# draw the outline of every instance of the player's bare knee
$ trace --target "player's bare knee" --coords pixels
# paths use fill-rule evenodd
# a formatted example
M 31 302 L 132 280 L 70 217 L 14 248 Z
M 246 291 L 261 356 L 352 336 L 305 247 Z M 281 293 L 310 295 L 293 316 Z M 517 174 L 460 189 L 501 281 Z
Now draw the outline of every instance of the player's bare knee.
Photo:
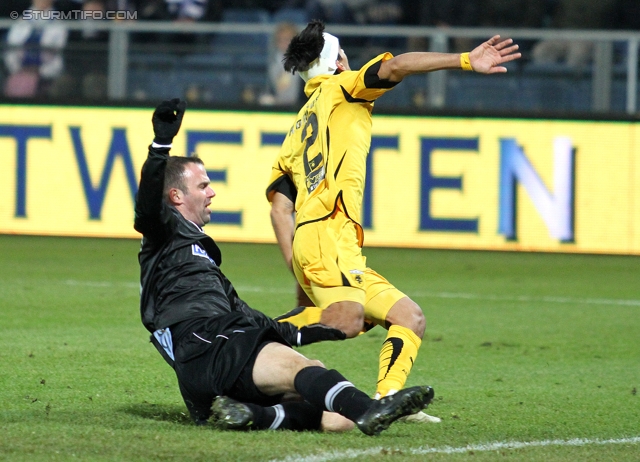
M 318 360 L 316 360 L 308 359 L 307 366 L 304 367 L 317 367 L 326 368 L 322 362 Z
M 364 316 L 359 316 L 352 318 L 344 318 L 338 321 L 334 327 L 344 332 L 347 338 L 353 338 L 357 336 L 361 332 L 364 327 Z
M 322 362 L 317 360 L 307 358 L 301 355 L 301 357 L 293 361 L 288 365 L 288 369 L 286 372 L 286 374 L 290 380 L 286 380 L 289 385 L 290 391 L 295 391 L 295 383 L 294 385 L 295 378 L 299 372 L 306 368 L 311 367 L 320 367 L 325 368 Z
M 348 323 L 344 324 L 342 328 L 340 328 L 345 334 L 347 338 L 353 338 L 359 335 L 362 331 L 364 327 L 364 316 L 360 319 L 355 319 Z
M 323 311 L 320 323 L 327 325 L 343 331 L 348 338 L 356 337 L 362 330 L 364 326 L 364 310 L 363 306 L 355 302 L 339 302 L 331 305 Z
M 422 338 L 426 329 L 426 319 L 422 310 L 419 305 L 415 304 L 416 310 L 413 316 L 413 322 L 414 326 L 412 329 L 418 337 Z
M 418 337 L 422 338 L 426 328 L 426 319 L 422 310 L 419 305 L 407 297 L 398 301 L 389 312 L 386 319 L 387 325 L 398 325 L 412 330 Z

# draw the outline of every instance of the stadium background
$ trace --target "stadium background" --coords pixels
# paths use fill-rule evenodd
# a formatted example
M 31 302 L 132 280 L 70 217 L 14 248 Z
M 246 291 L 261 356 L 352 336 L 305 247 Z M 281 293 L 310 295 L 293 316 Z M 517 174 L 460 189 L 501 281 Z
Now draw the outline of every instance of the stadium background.
M 450 28 L 435 27 L 434 17 L 444 12 L 416 9 L 412 2 L 386 2 L 404 13 L 377 22 L 371 12 L 328 26 L 341 37 L 354 68 L 383 48 L 398 53 L 412 48 L 454 52 L 463 43 L 470 47 L 496 32 L 513 37 L 522 46 L 523 58 L 510 66 L 507 75 L 483 76 L 451 71 L 410 77 L 377 103 L 362 220 L 368 246 L 634 254 L 640 253 L 640 218 L 633 212 L 640 199 L 638 128 L 636 124 L 638 48 L 640 36 L 628 14 L 629 2 L 615 2 L 596 28 L 586 15 L 575 30 L 561 25 L 563 2 L 548 2 L 536 14 L 538 23 L 497 15 L 490 21 L 453 24 Z M 138 237 L 131 227 L 133 202 L 139 173 L 151 135 L 149 113 L 159 100 L 177 96 L 189 100 L 190 109 L 173 153 L 203 156 L 218 195 L 208 232 L 221 241 L 274 243 L 264 193 L 271 163 L 302 99 L 289 105 L 264 106 L 257 97 L 266 85 L 268 61 L 277 24 L 290 20 L 302 28 L 310 13 L 303 2 L 289 9 L 275 2 L 229 6 L 219 2 L 194 2 L 209 6 L 202 16 L 187 23 L 174 16 L 147 17 L 136 2 L 104 2 L 104 8 L 126 8 L 138 21 L 63 21 L 70 34 L 63 55 L 66 65 L 63 76 L 73 78 L 88 52 L 94 61 L 105 61 L 103 98 L 83 93 L 77 85 L 66 93 L 50 91 L 27 99 L 4 96 L 0 102 L 0 187 L 6 199 L 0 207 L 0 233 L 109 237 Z M 593 45 L 590 58 L 576 67 L 563 62 L 541 63 L 534 59 L 535 44 L 553 39 L 582 40 Z M 81 9 L 82 1 L 54 1 L 61 12 Z M 24 10 L 29 2 L 15 1 L 4 5 L 0 14 Z M 20 20 L 0 19 L 3 34 Z M 86 40 L 87 23 L 99 40 Z M 7 68 L 0 75 L 3 84 L 10 80 Z M 12 49 L 3 41 L 3 53 Z
M 636 166 L 640 154 L 636 142 L 640 129 L 632 122 L 494 119 L 490 118 L 375 116 L 363 217 L 368 245 L 381 246 L 640 254 L 640 219 L 633 207 L 640 201 L 640 171 Z M 131 225 L 138 177 L 152 133 L 149 121 L 150 109 L 23 106 L 0 106 L 0 150 L 3 154 L 0 182 L 5 200 L 0 208 L 1 233 L 110 237 L 138 237 Z M 217 195 L 208 232 L 220 241 L 274 242 L 264 192 L 279 145 L 294 117 L 290 114 L 204 110 L 189 110 L 180 135 L 175 139 L 173 153 L 183 155 L 197 152 L 205 161 Z
M 255 97 L 264 84 L 267 51 L 276 13 L 248 10 L 247 5 L 283 3 L 279 0 L 209 0 L 209 4 L 243 6 L 206 21 L 104 21 L 64 23 L 77 36 L 64 48 L 65 74 L 81 71 L 76 54 L 84 54 L 108 73 L 104 86 L 87 96 L 78 83 L 67 93 L 20 98 L 0 96 L 0 339 L 0 433 L 0 460 L 21 461 L 264 461 L 359 460 L 374 461 L 457 460 L 512 461 L 638 460 L 640 289 L 637 284 L 638 224 L 637 70 L 640 35 L 638 0 L 457 0 L 438 2 L 407 0 L 353 0 L 375 4 L 417 6 L 501 5 L 517 19 L 485 11 L 470 24 L 461 20 L 445 28 L 412 13 L 410 24 L 331 24 L 329 30 L 340 36 L 355 67 L 385 44 L 395 53 L 419 44 L 421 49 L 456 51 L 460 41 L 477 42 L 497 32 L 523 44 L 523 58 L 500 77 L 450 71 L 410 77 L 376 104 L 364 216 L 367 261 L 424 308 L 429 325 L 408 385 L 432 384 L 437 396 L 427 411 L 444 419 L 440 425 L 397 424 L 373 441 L 356 431 L 339 435 L 310 432 L 220 432 L 191 424 L 171 370 L 157 355 L 139 318 L 139 237 L 131 230 L 133 194 L 151 135 L 151 112 L 161 99 L 179 96 L 189 100 L 189 111 L 174 151 L 177 155 L 198 151 L 205 159 L 217 193 L 213 223 L 205 229 L 221 242 L 224 270 L 246 302 L 273 317 L 295 306 L 294 281 L 273 241 L 264 189 L 279 140 L 291 124 L 298 105 L 261 106 Z M 303 353 L 341 371 L 366 392 L 374 394 L 379 348 L 387 332 L 377 328 L 346 343 L 328 341 L 302 348 Z M 532 24 L 530 8 L 562 3 L 626 6 L 628 12 L 617 25 L 564 27 L 548 22 Z M 554 38 L 593 42 L 593 59 L 581 66 L 535 63 L 531 53 L 536 42 Z M 29 0 L 0 1 L 0 54 L 6 53 L 5 32 L 17 22 L 6 18 L 14 8 L 28 8 Z M 101 41 L 76 40 L 85 28 L 106 32 Z M 1 91 L 10 73 L 0 64 Z M 58 5 L 76 9 L 80 2 L 57 0 Z M 165 0 L 134 0 L 161 5 Z

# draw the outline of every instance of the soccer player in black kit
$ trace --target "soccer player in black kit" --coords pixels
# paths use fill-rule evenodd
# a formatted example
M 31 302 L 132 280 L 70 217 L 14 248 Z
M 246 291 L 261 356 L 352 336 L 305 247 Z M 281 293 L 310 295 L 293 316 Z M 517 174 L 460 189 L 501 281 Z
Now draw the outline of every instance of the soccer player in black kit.
M 153 114 L 152 121 L 155 137 L 143 166 L 135 207 L 135 229 L 143 235 L 139 259 L 141 270 L 141 315 L 143 324 L 151 334 L 151 341 L 176 373 L 181 394 L 192 417 L 197 424 L 212 423 L 216 428 L 240 430 L 274 429 L 343 431 L 353 428 L 353 423 L 366 434 L 375 436 L 396 420 L 426 407 L 433 397 L 433 390 L 427 386 L 411 387 L 378 401 L 371 399 L 335 370 L 328 370 L 318 361 L 306 358 L 291 348 L 323 340 L 340 340 L 345 338 L 344 332 L 319 324 L 298 328 L 289 323 L 279 323 L 251 308 L 240 299 L 233 286 L 220 270 L 221 252 L 213 239 L 201 229 L 210 219 L 210 203 L 215 194 L 200 158 L 169 156 L 172 141 L 180 129 L 186 106 L 185 102 L 174 99 L 160 103 Z

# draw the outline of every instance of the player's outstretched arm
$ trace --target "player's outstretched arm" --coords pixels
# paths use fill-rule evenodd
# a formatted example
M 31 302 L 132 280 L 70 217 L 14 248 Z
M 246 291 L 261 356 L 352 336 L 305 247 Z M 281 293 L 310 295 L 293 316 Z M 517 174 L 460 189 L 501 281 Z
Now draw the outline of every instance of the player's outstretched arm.
M 186 107 L 186 102 L 176 98 L 161 102 L 154 111 L 152 118 L 152 122 L 154 133 L 154 142 L 149 148 L 149 154 L 142 168 L 140 181 L 135 203 L 135 211 L 134 228 L 145 236 L 159 238 L 163 236 L 165 223 L 161 216 L 163 212 L 163 183 L 166 164 L 173 139 L 177 134 L 180 128 Z
M 519 47 L 510 39 L 500 40 L 500 36 L 496 35 L 480 45 L 470 52 L 461 54 L 455 53 L 420 52 L 404 53 L 382 62 L 378 74 L 379 78 L 395 82 L 399 82 L 408 75 L 431 72 L 441 70 L 472 70 L 482 74 L 502 73 L 508 70 L 502 65 L 521 57 L 521 53 L 517 52 Z

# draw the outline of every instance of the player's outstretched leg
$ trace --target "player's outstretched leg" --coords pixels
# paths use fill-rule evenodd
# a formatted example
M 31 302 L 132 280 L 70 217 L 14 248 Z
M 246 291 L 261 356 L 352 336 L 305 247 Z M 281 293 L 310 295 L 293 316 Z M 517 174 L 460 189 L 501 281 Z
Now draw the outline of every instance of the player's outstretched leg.
M 213 403 L 209 422 L 215 427 L 222 430 L 264 430 L 268 429 L 317 430 L 321 429 L 322 407 L 306 402 L 296 402 L 284 403 L 270 407 L 264 407 L 254 404 L 242 403 L 225 396 L 216 398 Z M 434 397 L 433 389 L 428 386 L 412 387 L 378 400 L 373 400 L 347 382 L 343 381 L 330 391 L 332 406 L 336 405 L 340 414 L 346 416 L 355 414 L 357 418 L 351 417 L 362 432 L 368 435 L 377 435 L 403 416 L 414 414 L 428 405 Z M 336 371 L 328 371 L 330 375 Z
M 308 402 L 320 409 L 337 413 L 356 423 L 360 430 L 369 435 L 376 435 L 388 427 L 396 420 L 404 416 L 418 412 L 430 403 L 434 394 L 432 388 L 428 386 L 414 387 L 403 390 L 379 400 L 372 399 L 365 393 L 357 388 L 336 370 L 328 370 L 318 366 L 310 366 L 302 369 L 296 376 L 294 383 L 296 391 Z
M 381 432 L 386 429 L 395 421 L 405 416 L 417 413 L 427 406 L 434 397 L 434 392 L 432 388 L 428 386 L 418 386 L 401 390 L 396 393 L 374 401 L 366 412 L 356 420 L 356 424 L 361 431 L 368 435 L 377 435 Z
M 390 324 L 387 337 L 380 351 L 380 366 L 375 399 L 394 394 L 403 387 L 416 359 L 422 340 L 421 340 L 425 327 L 425 318 L 419 306 L 408 297 L 403 297 L 394 303 L 385 321 Z M 437 417 L 431 416 L 421 411 L 400 419 L 406 422 L 431 423 L 437 423 L 442 420 Z

